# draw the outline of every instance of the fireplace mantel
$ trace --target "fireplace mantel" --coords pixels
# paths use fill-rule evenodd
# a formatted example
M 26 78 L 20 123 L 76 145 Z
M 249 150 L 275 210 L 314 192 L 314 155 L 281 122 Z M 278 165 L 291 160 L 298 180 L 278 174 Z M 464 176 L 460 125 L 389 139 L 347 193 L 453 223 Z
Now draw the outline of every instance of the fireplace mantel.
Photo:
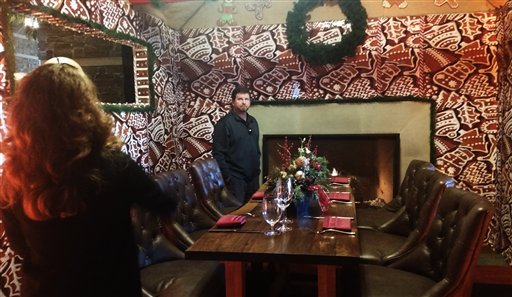
M 305 100 L 293 101 L 289 104 L 265 104 L 259 103 L 252 106 L 249 112 L 258 120 L 260 128 L 260 135 L 269 134 L 363 134 L 396 133 L 400 134 L 400 179 L 402 180 L 408 165 L 413 159 L 427 160 L 433 162 L 433 136 L 432 127 L 435 105 L 430 101 L 411 98 L 402 100 L 386 101 L 359 100 L 355 101 L 335 100 L 340 102 L 324 101 L 317 101 L 318 104 L 309 102 Z

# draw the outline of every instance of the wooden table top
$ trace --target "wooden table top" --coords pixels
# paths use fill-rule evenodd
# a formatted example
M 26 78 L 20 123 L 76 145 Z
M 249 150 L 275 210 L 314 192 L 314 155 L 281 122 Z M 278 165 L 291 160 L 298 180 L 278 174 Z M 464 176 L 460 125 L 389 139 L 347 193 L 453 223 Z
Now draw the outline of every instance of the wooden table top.
M 265 262 L 280 262 L 339 265 L 357 262 L 360 255 L 360 251 L 357 233 L 357 227 L 354 201 L 352 196 L 352 203 L 331 203 L 326 213 L 321 214 L 319 208 L 314 208 L 309 212 L 314 216 L 321 216 L 330 215 L 355 217 L 351 228 L 357 235 L 349 235 L 334 233 L 315 234 L 315 230 L 321 230 L 323 219 L 306 218 L 299 220 L 295 218 L 293 207 L 288 209 L 288 218 L 293 219 L 292 230 L 270 238 L 262 233 L 271 227 L 265 222 L 261 214 L 261 203 L 257 201 L 251 201 L 233 213 L 235 214 L 254 213 L 256 217 L 247 216 L 247 223 L 239 230 L 243 231 L 252 230 L 261 231 L 261 233 L 223 232 L 209 232 L 201 236 L 185 253 L 187 259 L 226 261 Z

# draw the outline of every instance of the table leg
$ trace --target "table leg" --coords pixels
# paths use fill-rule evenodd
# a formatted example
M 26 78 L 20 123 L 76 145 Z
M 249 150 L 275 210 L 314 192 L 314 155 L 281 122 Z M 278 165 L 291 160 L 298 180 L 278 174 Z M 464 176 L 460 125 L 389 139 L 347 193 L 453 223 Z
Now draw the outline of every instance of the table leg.
M 336 265 L 317 265 L 318 287 L 318 297 L 336 297 Z
M 245 283 L 246 267 L 246 263 L 242 262 L 224 262 L 225 268 L 226 297 L 245 297 Z

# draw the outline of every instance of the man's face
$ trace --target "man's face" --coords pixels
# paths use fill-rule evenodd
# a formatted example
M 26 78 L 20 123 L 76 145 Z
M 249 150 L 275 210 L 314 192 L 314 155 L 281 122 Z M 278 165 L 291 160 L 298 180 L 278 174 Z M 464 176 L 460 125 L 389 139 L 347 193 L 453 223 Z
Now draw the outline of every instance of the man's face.
M 251 96 L 247 93 L 238 93 L 235 98 L 232 102 L 233 109 L 236 113 L 240 113 L 247 112 L 251 104 L 250 97 Z

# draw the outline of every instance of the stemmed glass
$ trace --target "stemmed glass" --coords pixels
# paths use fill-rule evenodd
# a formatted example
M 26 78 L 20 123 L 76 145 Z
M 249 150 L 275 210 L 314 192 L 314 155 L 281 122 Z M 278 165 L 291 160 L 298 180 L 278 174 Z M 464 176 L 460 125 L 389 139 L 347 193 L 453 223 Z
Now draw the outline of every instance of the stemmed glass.
M 276 197 L 278 200 L 278 205 L 281 209 L 282 213 L 281 225 L 278 229 L 279 231 L 284 232 L 292 230 L 291 226 L 286 225 L 293 222 L 287 218 L 286 210 L 292 201 L 293 193 L 293 181 L 291 177 L 285 179 L 276 183 L 276 188 L 279 188 L 276 191 Z
M 282 211 L 278 204 L 278 199 L 274 197 L 265 197 L 262 201 L 262 214 L 265 220 L 270 226 L 270 230 L 263 233 L 268 236 L 273 236 L 281 234 L 274 229 L 275 224 L 280 220 Z

